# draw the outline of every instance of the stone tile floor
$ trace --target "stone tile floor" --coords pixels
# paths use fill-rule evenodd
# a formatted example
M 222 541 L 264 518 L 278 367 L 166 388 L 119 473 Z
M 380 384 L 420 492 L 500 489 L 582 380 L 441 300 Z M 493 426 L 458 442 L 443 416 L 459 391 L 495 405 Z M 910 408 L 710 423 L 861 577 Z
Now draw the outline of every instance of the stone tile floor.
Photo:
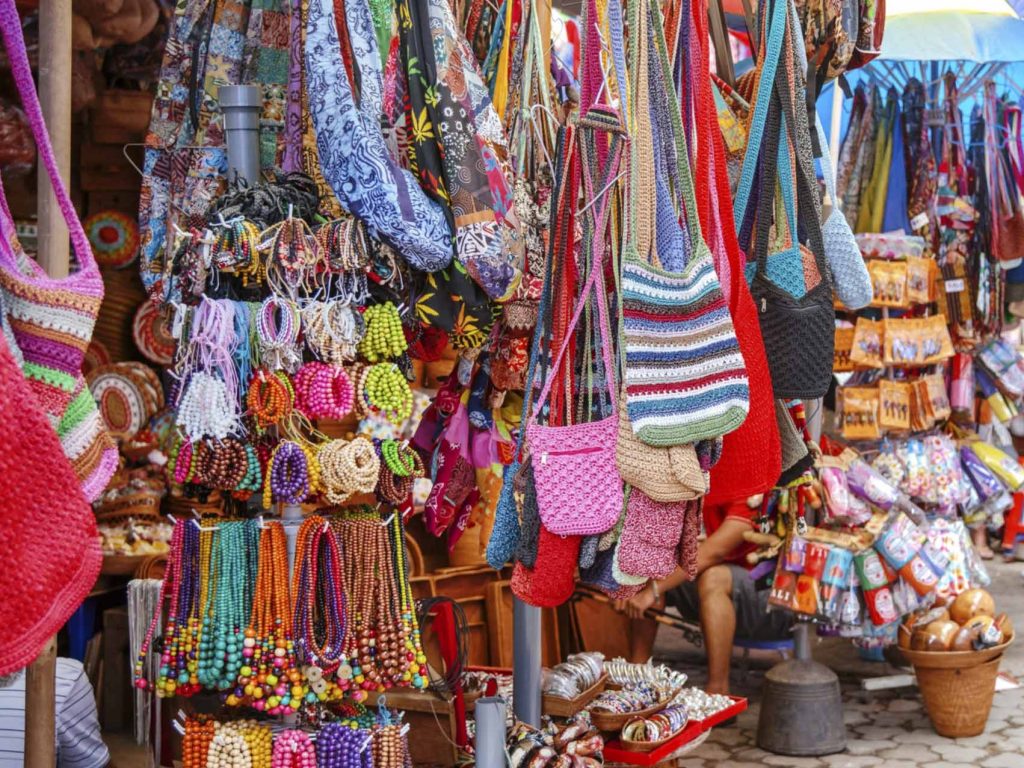
M 761 688 L 765 671 L 778 659 L 777 655 L 751 661 L 749 673 L 743 675 L 736 664 L 733 670 L 733 693 L 749 697 L 750 705 L 733 726 L 713 729 L 707 740 L 684 758 L 680 765 L 690 768 L 778 766 L 784 768 L 947 768 L 1024 768 L 1024 688 L 997 693 L 985 732 L 978 737 L 950 740 L 934 733 L 916 688 L 871 692 L 861 690 L 861 679 L 901 672 L 888 664 L 861 661 L 849 641 L 831 638 L 818 641 L 813 656 L 836 671 L 842 684 L 844 717 L 847 728 L 847 751 L 819 758 L 797 758 L 774 755 L 755 747 Z M 1024 563 L 989 563 L 993 582 L 990 588 L 1000 609 L 1008 612 L 1018 628 L 1024 628 Z M 705 681 L 704 664 L 700 652 L 663 628 L 656 649 L 659 658 L 689 673 L 695 685 Z M 1000 669 L 1024 681 L 1024 643 L 1015 643 L 1004 656 Z

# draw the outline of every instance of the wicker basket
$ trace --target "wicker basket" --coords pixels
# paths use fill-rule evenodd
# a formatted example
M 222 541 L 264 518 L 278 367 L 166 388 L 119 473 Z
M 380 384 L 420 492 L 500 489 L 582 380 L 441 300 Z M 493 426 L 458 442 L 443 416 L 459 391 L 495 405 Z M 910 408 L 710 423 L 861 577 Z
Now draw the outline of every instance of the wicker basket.
M 915 666 L 917 680 L 927 712 L 937 733 L 948 738 L 972 737 L 984 732 L 992 704 L 996 679 L 1001 659 L 998 658 L 972 667 L 947 669 Z

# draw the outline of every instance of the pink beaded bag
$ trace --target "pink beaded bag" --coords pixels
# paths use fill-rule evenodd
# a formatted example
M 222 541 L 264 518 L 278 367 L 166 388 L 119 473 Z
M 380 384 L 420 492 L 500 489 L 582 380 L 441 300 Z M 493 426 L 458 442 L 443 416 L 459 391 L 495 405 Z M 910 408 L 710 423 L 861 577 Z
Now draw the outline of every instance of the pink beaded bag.
M 590 271 L 558 352 L 551 364 L 543 388 L 526 427 L 526 442 L 531 455 L 540 519 L 550 532 L 562 535 L 590 535 L 605 532 L 613 527 L 622 511 L 624 502 L 623 483 L 616 464 L 616 447 L 618 430 L 617 399 L 615 381 L 616 370 L 611 353 L 613 338 L 611 333 L 603 274 L 604 231 L 608 210 L 608 196 L 597 197 L 588 174 L 584 173 L 588 200 L 599 200 Z M 551 426 L 536 424 L 536 417 L 542 410 L 582 314 L 592 294 L 597 307 L 601 354 L 612 416 L 597 421 L 566 426 Z M 607 165 L 616 168 L 619 149 Z

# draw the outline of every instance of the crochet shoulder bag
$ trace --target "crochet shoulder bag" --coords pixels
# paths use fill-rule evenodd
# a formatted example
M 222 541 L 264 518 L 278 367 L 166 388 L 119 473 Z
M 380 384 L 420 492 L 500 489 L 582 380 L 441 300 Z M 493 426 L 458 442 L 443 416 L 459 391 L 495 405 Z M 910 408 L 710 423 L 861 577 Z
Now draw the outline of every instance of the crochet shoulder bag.
M 84 495 L 90 502 L 99 496 L 117 467 L 117 449 L 106 429 L 81 370 L 103 297 L 103 280 L 84 231 L 58 171 L 34 86 L 16 9 L 13 0 L 2 0 L 0 6 L 3 40 L 25 113 L 33 131 L 36 145 L 69 230 L 78 269 L 65 278 L 52 278 L 21 249 L 1 182 L 0 187 L 0 292 L 14 343 L 23 362 L 23 371 L 39 404 L 48 417 L 75 472 Z
M 508 300 L 522 277 L 524 246 L 514 207 L 505 135 L 470 46 L 457 25 L 448 0 L 428 0 L 424 3 L 398 0 L 399 37 L 408 88 L 406 113 L 411 128 L 410 162 L 427 194 L 441 205 L 455 234 L 455 256 L 492 300 Z
M 810 158 L 801 157 L 804 150 L 809 154 L 809 136 L 801 142 L 799 117 L 794 106 L 797 78 L 796 67 L 791 65 L 792 47 L 783 53 L 783 38 L 794 39 L 785 33 L 789 18 L 786 0 L 774 0 L 767 48 L 768 54 L 759 87 L 739 198 L 749 202 L 749 183 L 760 145 L 766 147 L 760 166 L 761 181 L 753 249 L 751 292 L 756 304 L 771 373 L 775 397 L 811 399 L 825 395 L 831 381 L 835 317 L 830 273 L 825 261 L 820 222 L 809 172 Z M 788 236 L 788 247 L 770 257 L 768 251 L 773 221 L 776 181 L 781 185 Z M 809 234 L 810 248 L 805 248 L 798 242 L 796 197 L 800 204 L 800 222 Z M 780 68 L 772 52 L 779 51 L 787 65 Z M 736 209 L 736 222 L 743 222 L 745 211 Z M 797 189 L 791 188 L 794 174 Z
M 674 94 L 659 12 L 645 0 L 634 0 L 631 7 L 631 28 L 639 31 L 631 51 L 633 79 L 632 97 L 631 237 L 622 266 L 621 283 L 622 318 L 625 352 L 625 387 L 629 422 L 638 438 L 649 445 L 665 447 L 683 445 L 724 435 L 740 425 L 748 412 L 749 390 L 744 362 L 711 253 L 702 235 L 694 193 L 688 148 Z M 658 252 L 663 238 L 652 235 L 666 229 L 679 229 L 679 216 L 669 197 L 669 214 L 655 216 L 666 200 L 667 187 L 658 195 L 659 167 L 677 174 L 676 190 L 682 201 L 688 238 L 680 237 L 685 250 L 680 271 L 665 269 Z M 675 163 L 664 163 L 664 155 L 674 155 Z M 665 140 L 655 143 L 655 131 Z
M 366 0 L 348 0 L 344 5 L 348 35 L 359 80 L 359 100 L 342 58 L 333 0 L 310 0 L 306 31 L 305 61 L 311 112 L 323 174 L 345 209 L 364 222 L 371 236 L 389 243 L 413 268 L 426 272 L 441 270 L 450 264 L 453 254 L 452 234 L 442 207 L 426 195 L 414 176 L 391 157 L 380 127 L 383 93 L 379 54 L 370 11 Z
M 1006 153 L 1001 147 L 1002 142 L 994 135 L 1005 121 L 1000 113 L 1000 104 L 994 81 L 987 81 L 984 86 L 984 104 L 986 133 L 985 152 L 989 183 L 990 213 L 992 223 L 992 251 L 1005 270 L 1019 264 L 1024 256 L 1024 209 L 1021 205 L 1017 178 L 1014 174 Z
M 583 215 L 584 231 L 583 254 L 590 254 L 587 274 L 575 310 L 566 328 L 560 347 L 554 356 L 526 429 L 526 442 L 531 456 L 541 521 L 551 533 L 565 535 L 587 535 L 604 532 L 613 526 L 623 507 L 622 481 L 614 463 L 618 418 L 614 411 L 616 403 L 616 371 L 612 356 L 612 339 L 603 274 L 610 194 L 597 194 L 616 178 L 624 140 L 622 129 L 609 129 L 608 122 L 592 122 L 588 112 L 577 129 L 581 147 L 598 144 L 593 134 L 608 131 L 611 152 L 596 185 L 588 164 L 597 158 L 587 150 L 581 160 L 587 200 L 594 202 Z M 586 307 L 597 308 L 597 333 L 602 369 L 612 414 L 596 421 L 559 426 L 537 424 L 537 417 L 543 410 L 570 345 L 577 337 L 576 329 Z
M 709 57 L 708 13 L 706 0 L 694 0 L 690 12 L 681 14 L 681 24 L 692 24 L 690 39 L 694 41 L 692 49 L 681 47 L 677 55 L 690 55 L 690 62 L 684 71 L 689 74 L 690 86 L 683 90 L 689 100 L 684 107 L 695 123 L 697 178 L 708 181 L 697 186 L 698 208 L 716 263 L 746 366 L 750 389 L 750 405 L 747 417 L 738 429 L 724 436 L 721 456 L 710 471 L 710 487 L 704 503 L 725 503 L 763 493 L 775 484 L 781 471 L 780 443 L 770 374 L 756 309 L 744 276 L 744 258 L 735 231 L 725 144 L 717 119 L 707 64 Z

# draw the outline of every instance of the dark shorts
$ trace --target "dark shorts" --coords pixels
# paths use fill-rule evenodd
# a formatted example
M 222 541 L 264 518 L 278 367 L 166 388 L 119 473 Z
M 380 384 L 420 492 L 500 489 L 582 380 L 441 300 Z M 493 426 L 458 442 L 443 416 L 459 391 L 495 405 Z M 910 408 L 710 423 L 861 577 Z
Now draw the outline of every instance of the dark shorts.
M 789 639 L 792 619 L 788 612 L 780 610 L 768 610 L 769 589 L 759 589 L 747 570 L 740 565 L 726 564 L 732 574 L 732 597 L 736 615 L 736 637 L 747 640 L 762 641 Z M 696 582 L 685 582 L 666 594 L 666 602 L 677 609 L 686 620 L 699 621 L 699 596 Z

